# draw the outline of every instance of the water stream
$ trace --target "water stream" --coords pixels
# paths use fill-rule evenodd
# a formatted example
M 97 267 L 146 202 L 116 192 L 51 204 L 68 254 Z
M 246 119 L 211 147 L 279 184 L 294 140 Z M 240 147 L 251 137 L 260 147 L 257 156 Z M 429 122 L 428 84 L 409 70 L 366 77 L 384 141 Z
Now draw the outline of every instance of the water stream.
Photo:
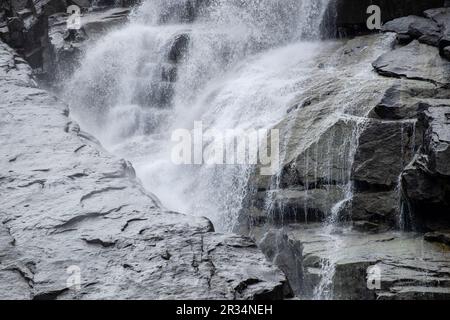
M 282 131 L 280 161 L 284 163 L 301 148 L 305 150 L 303 179 L 307 199 L 309 186 L 323 180 L 327 187 L 340 188 L 343 196 L 332 208 L 321 232 L 332 238 L 341 212 L 352 200 L 351 166 L 370 99 L 375 99 L 370 63 L 378 53 L 369 51 L 362 67 L 350 60 L 348 64 L 349 72 L 340 80 L 334 72 L 333 62 L 342 56 L 332 56 L 340 44 L 320 40 L 325 31 L 323 21 L 329 0 L 212 0 L 208 1 L 148 0 L 135 9 L 127 25 L 109 33 L 88 49 L 80 67 L 67 82 L 63 95 L 70 105 L 74 118 L 87 130 L 94 134 L 108 150 L 131 161 L 145 187 L 157 196 L 167 209 L 210 218 L 218 231 L 230 232 L 237 228 L 242 208 L 250 190 L 249 181 L 256 167 L 250 164 L 214 165 L 212 147 L 217 142 L 226 147 L 227 143 L 214 136 L 207 138 L 201 146 L 204 150 L 202 161 L 194 165 L 179 165 L 173 162 L 172 152 L 175 145 L 171 135 L 182 128 L 194 133 L 200 123 L 203 131 L 212 130 L 223 133 L 229 130 L 244 132 L 275 128 L 285 119 L 292 102 L 313 91 L 321 90 L 320 96 L 330 96 L 304 119 L 296 112 Z M 332 298 L 331 286 L 337 256 L 323 261 L 321 281 L 315 291 L 315 298 Z M 328 140 L 320 146 L 317 139 L 337 123 L 344 123 L 344 129 L 330 132 Z M 272 178 L 272 189 L 280 189 L 280 170 Z M 266 213 L 270 215 L 274 204 L 269 197 L 266 201 Z M 320 67 L 320 61 L 327 61 L 327 68 Z M 334 246 L 339 247 L 339 237 L 335 237 Z M 298 132 L 298 121 L 305 127 Z M 366 47 L 358 46 L 362 56 Z M 309 209 L 305 202 L 305 221 Z

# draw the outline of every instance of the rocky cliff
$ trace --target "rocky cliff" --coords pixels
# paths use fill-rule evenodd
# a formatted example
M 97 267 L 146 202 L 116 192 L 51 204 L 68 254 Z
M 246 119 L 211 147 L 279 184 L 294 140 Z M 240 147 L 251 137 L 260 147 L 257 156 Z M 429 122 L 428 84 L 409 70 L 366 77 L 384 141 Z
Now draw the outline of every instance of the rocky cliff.
M 423 299 L 450 298 L 448 241 L 450 233 L 449 152 L 450 62 L 447 55 L 447 31 L 450 20 L 449 8 L 439 8 L 389 21 L 383 27 L 384 34 L 357 37 L 351 40 L 344 40 L 342 46 L 321 61 L 309 82 L 311 88 L 300 94 L 278 127 L 282 133 L 282 170 L 276 178 L 264 179 L 255 176 L 251 181 L 256 192 L 248 199 L 248 208 L 242 219 L 248 231 L 261 241 L 260 245 L 283 269 L 302 295 L 307 298 Z M 295 258 L 272 254 L 273 232 L 284 234 L 297 248 Z M 381 275 L 381 287 L 368 291 L 365 279 L 369 278 L 369 267 L 375 266 Z M 297 259 L 301 273 L 292 274 L 290 266 Z

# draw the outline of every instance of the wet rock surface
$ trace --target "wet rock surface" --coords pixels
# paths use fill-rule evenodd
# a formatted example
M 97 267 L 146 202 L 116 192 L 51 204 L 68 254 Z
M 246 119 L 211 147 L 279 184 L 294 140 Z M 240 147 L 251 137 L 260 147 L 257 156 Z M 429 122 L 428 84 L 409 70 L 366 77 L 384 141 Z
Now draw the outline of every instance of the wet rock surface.
M 252 241 L 245 237 L 214 233 L 210 221 L 205 218 L 188 216 L 165 210 L 154 196 L 144 190 L 135 176 L 133 168 L 127 161 L 117 159 L 110 155 L 88 134 L 69 118 L 67 108 L 44 90 L 39 89 L 31 77 L 31 68 L 5 44 L 0 43 L 0 108 L 1 118 L 0 135 L 3 142 L 1 149 L 0 203 L 0 295 L 2 299 L 265 299 L 282 299 L 290 290 L 283 273 L 269 263 Z M 79 286 L 71 276 L 79 277 Z
M 338 69 L 342 71 L 340 83 L 346 83 L 353 91 L 351 107 L 337 97 L 345 97 L 345 89 L 330 83 L 326 92 L 318 97 L 312 92 L 300 97 L 279 127 L 287 129 L 288 141 L 282 144 L 284 160 L 279 176 L 271 181 L 259 179 L 255 181 L 258 194 L 265 199 L 264 207 L 260 198 L 250 212 L 255 215 L 255 207 L 259 209 L 252 235 L 260 241 L 267 234 L 279 233 L 300 248 L 297 252 L 302 268 L 302 275 L 291 275 L 287 262 L 277 262 L 289 277 L 301 280 L 296 286 L 301 297 L 309 299 L 450 299 L 448 235 L 449 219 L 448 136 L 450 129 L 448 120 L 450 97 L 450 65 L 439 47 L 445 31 L 447 7 L 398 19 L 384 25 L 386 36 L 384 46 L 368 45 L 368 37 L 359 37 L 346 43 L 333 56 L 339 63 Z M 358 83 L 349 83 L 346 76 L 353 71 L 345 66 L 346 58 L 352 59 L 352 63 L 363 73 L 364 63 L 373 64 L 373 77 L 358 78 Z M 293 210 L 300 217 L 311 211 L 322 212 L 320 219 L 290 219 Z M 379 287 L 375 288 L 366 281 L 374 270 L 381 273 Z M 315 199 L 318 190 L 325 190 L 326 196 L 321 200 Z M 325 111 L 334 115 L 334 121 L 326 121 Z M 329 185 L 333 186 L 341 192 L 335 197 Z M 340 105 L 341 109 L 329 109 L 329 105 Z M 320 66 L 326 70 L 328 62 L 321 62 Z M 327 201 L 332 199 L 334 205 L 328 206 Z M 277 216 L 277 221 L 269 220 L 273 215 Z M 261 247 L 267 246 L 268 241 L 263 241 Z M 399 43 L 398 37 L 403 37 L 404 42 Z M 413 230 L 418 233 L 397 231 Z M 371 61 L 367 52 L 373 53 Z
M 422 234 L 395 232 L 366 233 L 339 227 L 334 228 L 331 232 L 322 225 L 318 224 L 292 224 L 279 231 L 288 241 L 302 248 L 301 256 L 297 256 L 302 272 L 300 276 L 303 296 L 305 299 L 332 297 L 336 299 L 401 300 L 418 299 L 450 299 L 450 251 L 448 246 L 439 243 L 426 241 Z M 321 293 L 316 289 L 322 285 L 324 289 Z M 433 239 L 429 234 L 425 239 Z
M 66 13 L 57 13 L 48 17 L 48 42 L 45 44 L 43 54 L 44 59 L 42 71 L 49 80 L 56 81 L 66 78 L 73 73 L 78 64 L 87 46 L 91 43 L 97 40 L 108 31 L 126 23 L 130 12 L 130 8 L 115 7 L 100 9 L 96 11 L 84 12 L 80 19 L 80 29 L 73 29 L 69 30 L 67 27 L 67 21 L 70 16 Z
M 438 85 L 450 86 L 450 62 L 441 57 L 436 49 L 431 46 L 423 44 L 415 40 L 406 46 L 394 50 L 383 55 L 373 63 L 374 68 L 382 75 L 393 77 L 403 77 L 411 79 L 431 82 Z

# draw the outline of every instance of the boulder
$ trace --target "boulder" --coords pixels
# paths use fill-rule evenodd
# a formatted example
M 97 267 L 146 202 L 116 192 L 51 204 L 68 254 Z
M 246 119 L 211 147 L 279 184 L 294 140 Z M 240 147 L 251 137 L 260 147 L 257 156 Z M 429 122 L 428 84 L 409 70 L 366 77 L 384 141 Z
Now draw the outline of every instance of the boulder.
M 439 25 L 434 21 L 430 19 L 422 17 L 416 16 L 410 15 L 412 16 L 403 17 L 395 19 L 386 23 L 382 27 L 382 31 L 389 32 L 397 32 L 400 36 L 405 35 L 412 39 L 417 39 L 421 42 L 431 45 L 438 46 L 439 40 L 441 36 L 441 31 Z
M 448 46 L 444 48 L 443 51 L 443 56 L 449 60 L 450 60 L 450 46 Z

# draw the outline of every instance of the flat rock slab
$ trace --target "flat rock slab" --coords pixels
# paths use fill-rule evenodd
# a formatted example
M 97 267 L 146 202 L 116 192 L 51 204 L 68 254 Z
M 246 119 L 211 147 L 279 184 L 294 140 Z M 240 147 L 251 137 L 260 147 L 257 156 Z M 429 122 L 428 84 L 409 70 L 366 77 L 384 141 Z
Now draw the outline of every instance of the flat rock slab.
M 114 158 L 101 148 L 90 135 L 81 131 L 78 125 L 70 120 L 66 107 L 45 91 L 37 88 L 31 77 L 31 68 L 8 47 L 0 42 L 0 135 L 2 143 L 0 155 L 0 299 L 258 299 L 283 298 L 290 290 L 281 271 L 269 263 L 253 242 L 243 236 L 216 234 L 207 218 L 189 216 L 165 210 L 154 196 L 144 190 L 135 177 L 133 168 L 127 161 Z
M 349 299 L 450 299 L 450 248 L 441 244 L 425 241 L 422 234 L 395 232 L 386 232 L 375 234 L 370 234 L 340 227 L 328 228 L 318 224 L 299 224 L 290 226 L 285 230 L 290 240 L 301 243 L 303 250 L 303 264 L 305 285 L 309 285 L 310 297 L 314 297 L 319 286 L 324 283 L 324 279 L 329 279 L 334 298 Z M 371 275 L 377 276 L 378 284 L 374 281 L 372 288 L 368 282 Z
M 416 40 L 406 46 L 393 50 L 382 55 L 372 64 L 376 71 L 382 75 L 399 78 L 406 78 L 430 82 L 448 87 L 450 86 L 450 62 L 442 58 L 434 47 L 421 43 Z

